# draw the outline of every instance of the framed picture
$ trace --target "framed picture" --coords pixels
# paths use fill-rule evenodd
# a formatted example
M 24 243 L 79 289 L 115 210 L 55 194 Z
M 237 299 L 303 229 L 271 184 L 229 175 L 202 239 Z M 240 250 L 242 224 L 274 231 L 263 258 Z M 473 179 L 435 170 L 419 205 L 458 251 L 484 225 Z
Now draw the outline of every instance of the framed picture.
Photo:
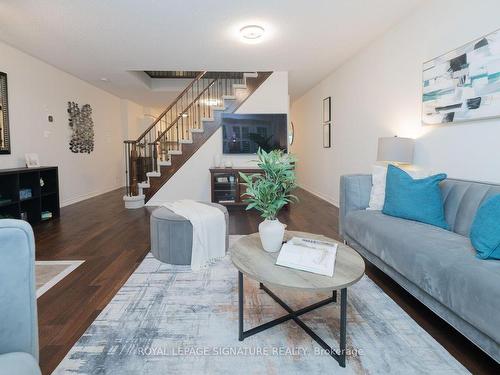
M 331 146 L 331 124 L 329 123 L 325 123 L 327 124 L 323 124 L 323 147 L 326 148 L 330 148 Z
M 10 154 L 11 152 L 10 138 L 9 123 L 8 98 L 7 79 L 7 74 L 0 71 L 0 154 Z
M 423 63 L 422 86 L 422 123 L 427 124 L 443 124 L 492 118 L 500 116 L 500 29 L 443 55 Z
M 326 123 L 331 121 L 331 97 L 326 97 L 328 98 L 323 99 L 323 123 Z
M 28 153 L 30 154 L 25 154 L 26 167 L 31 168 L 35 168 L 40 167 L 40 164 L 38 154 L 32 153 Z

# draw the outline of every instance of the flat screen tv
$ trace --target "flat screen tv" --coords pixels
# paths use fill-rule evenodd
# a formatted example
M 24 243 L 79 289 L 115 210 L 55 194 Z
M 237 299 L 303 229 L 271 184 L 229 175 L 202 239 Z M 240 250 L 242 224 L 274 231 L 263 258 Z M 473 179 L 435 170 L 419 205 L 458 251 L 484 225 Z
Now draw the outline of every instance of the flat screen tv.
M 287 114 L 223 114 L 222 120 L 223 138 L 223 154 L 255 154 L 259 147 L 268 152 L 275 149 L 280 149 L 287 153 Z

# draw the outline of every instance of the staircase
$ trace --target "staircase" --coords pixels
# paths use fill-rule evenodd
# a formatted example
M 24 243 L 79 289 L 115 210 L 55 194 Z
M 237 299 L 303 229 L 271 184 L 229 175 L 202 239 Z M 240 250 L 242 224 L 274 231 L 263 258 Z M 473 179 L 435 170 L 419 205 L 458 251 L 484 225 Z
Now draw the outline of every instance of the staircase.
M 124 198 L 126 208 L 138 208 L 143 206 L 183 165 L 215 132 L 221 126 L 223 113 L 234 113 L 271 74 L 271 72 L 245 73 L 224 72 L 200 72 L 176 99 L 173 103 L 166 108 L 141 135 L 137 140 L 128 140 L 124 142 L 126 162 L 126 194 Z

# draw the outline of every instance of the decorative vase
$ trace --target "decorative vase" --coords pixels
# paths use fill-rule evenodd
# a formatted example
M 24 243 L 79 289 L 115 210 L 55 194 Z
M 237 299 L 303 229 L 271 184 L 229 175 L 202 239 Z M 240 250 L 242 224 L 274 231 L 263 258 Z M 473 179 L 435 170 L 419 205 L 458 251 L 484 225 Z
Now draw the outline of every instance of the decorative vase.
M 267 220 L 267 219 L 259 224 L 259 233 L 262 245 L 265 251 L 270 252 L 276 252 L 280 250 L 282 245 L 286 225 L 282 224 L 278 219 L 272 220 Z

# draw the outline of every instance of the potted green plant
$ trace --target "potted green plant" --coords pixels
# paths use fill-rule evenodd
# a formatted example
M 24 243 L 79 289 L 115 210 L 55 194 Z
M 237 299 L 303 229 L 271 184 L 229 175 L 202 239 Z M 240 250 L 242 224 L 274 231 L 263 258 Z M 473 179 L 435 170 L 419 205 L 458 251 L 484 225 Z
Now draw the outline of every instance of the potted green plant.
M 243 180 L 246 187 L 246 191 L 242 197 L 245 203 L 248 203 L 246 210 L 257 209 L 265 220 L 259 224 L 259 232 L 263 248 L 269 252 L 275 252 L 280 250 L 284 236 L 285 225 L 280 222 L 277 217 L 279 211 L 288 203 L 293 203 L 299 199 L 290 193 L 296 186 L 296 178 L 294 168 L 294 164 L 296 160 L 292 155 L 287 154 L 280 150 L 274 150 L 267 152 L 259 148 L 257 153 L 258 157 L 258 166 L 263 170 L 263 174 L 256 174 L 248 175 L 240 172 L 240 175 Z

